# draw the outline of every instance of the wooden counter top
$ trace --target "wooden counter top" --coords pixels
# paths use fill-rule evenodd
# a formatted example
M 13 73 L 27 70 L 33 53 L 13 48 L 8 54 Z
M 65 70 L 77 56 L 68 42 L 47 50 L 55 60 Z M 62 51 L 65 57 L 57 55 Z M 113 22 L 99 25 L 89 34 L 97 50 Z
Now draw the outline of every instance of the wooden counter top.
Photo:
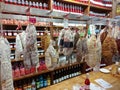
M 63 81 L 60 83 L 53 85 L 49 86 L 45 88 L 39 89 L 42 90 L 72 90 L 72 86 L 76 84 L 80 84 L 81 86 L 84 85 L 84 82 L 86 75 L 84 74 L 79 76 Z M 93 83 L 99 85 L 93 80 L 101 78 L 110 83 L 110 85 L 111 83 L 113 87 L 109 89 L 106 90 L 120 90 L 120 77 L 116 77 L 110 74 L 111 73 L 107 74 L 100 72 L 91 72 L 89 73 L 90 75 L 90 81 Z M 106 67 L 108 68 L 111 66 Z

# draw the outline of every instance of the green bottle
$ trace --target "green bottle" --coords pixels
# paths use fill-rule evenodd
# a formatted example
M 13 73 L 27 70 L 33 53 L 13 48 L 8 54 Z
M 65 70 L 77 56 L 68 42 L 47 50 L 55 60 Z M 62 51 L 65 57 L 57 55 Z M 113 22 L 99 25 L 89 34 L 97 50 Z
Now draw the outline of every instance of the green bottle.
M 36 80 L 36 88 L 39 89 L 40 87 L 40 83 L 38 77 Z

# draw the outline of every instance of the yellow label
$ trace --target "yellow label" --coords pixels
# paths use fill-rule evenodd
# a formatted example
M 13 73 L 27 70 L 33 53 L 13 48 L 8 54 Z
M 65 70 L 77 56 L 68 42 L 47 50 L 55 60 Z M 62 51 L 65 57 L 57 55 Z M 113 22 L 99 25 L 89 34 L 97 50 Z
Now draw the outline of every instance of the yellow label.
M 120 15 L 120 4 L 118 4 L 116 10 L 116 14 L 119 15 Z

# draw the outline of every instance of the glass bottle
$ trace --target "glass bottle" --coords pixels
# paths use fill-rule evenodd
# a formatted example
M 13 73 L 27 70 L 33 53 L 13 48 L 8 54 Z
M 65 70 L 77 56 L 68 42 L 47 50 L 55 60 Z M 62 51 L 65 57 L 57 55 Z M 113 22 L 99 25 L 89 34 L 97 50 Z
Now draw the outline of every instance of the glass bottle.
M 25 2 L 26 7 L 27 6 L 29 5 L 29 4 L 27 0 Z
M 36 7 L 36 5 L 34 1 L 33 2 L 33 7 Z
M 48 75 L 47 78 L 47 84 L 48 86 L 52 84 L 51 83 L 50 75 Z
M 84 81 L 85 85 L 85 90 L 90 90 L 90 82 L 89 77 L 89 73 L 87 73 L 86 76 L 85 83 Z
M 59 76 L 58 78 L 59 74 L 58 76 L 58 71 L 56 71 L 56 83 L 60 82 L 58 80 Z
M 42 7 L 42 2 L 40 2 L 39 7 L 40 9 L 44 9 Z
M 35 81 L 33 78 L 31 85 L 32 85 L 31 89 L 32 87 L 32 90 L 36 90 L 36 86 Z
M 18 0 L 17 2 L 20 6 L 21 4 L 21 0 Z
M 23 90 L 27 90 L 27 85 L 26 80 L 24 80 L 23 85 Z
M 43 81 L 43 76 L 40 76 L 39 79 L 41 89 L 44 85 L 43 86 L 44 82 L 43 84 L 44 79 Z
M 29 6 L 32 6 L 32 2 L 30 0 L 29 2 Z
M 25 6 L 25 2 L 26 1 L 22 0 L 22 5 Z
M 45 74 L 43 77 L 43 87 L 46 87 L 47 85 L 47 78 Z
M 47 10 L 46 9 L 46 3 L 43 3 L 43 9 Z
M 53 80 L 53 84 L 56 84 L 56 72 L 54 70 L 53 75 L 54 79 Z
M 38 8 L 39 7 L 39 3 L 37 1 L 36 3 L 36 8 Z
M 38 77 L 36 80 L 36 89 L 39 89 L 40 87 L 40 83 Z

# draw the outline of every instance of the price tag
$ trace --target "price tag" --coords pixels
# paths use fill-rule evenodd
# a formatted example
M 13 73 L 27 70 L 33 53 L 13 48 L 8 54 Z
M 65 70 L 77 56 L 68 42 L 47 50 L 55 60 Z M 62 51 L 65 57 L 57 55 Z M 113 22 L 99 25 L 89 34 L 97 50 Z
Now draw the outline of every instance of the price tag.
M 34 17 L 29 17 L 29 22 L 34 23 L 36 23 L 36 18 Z

